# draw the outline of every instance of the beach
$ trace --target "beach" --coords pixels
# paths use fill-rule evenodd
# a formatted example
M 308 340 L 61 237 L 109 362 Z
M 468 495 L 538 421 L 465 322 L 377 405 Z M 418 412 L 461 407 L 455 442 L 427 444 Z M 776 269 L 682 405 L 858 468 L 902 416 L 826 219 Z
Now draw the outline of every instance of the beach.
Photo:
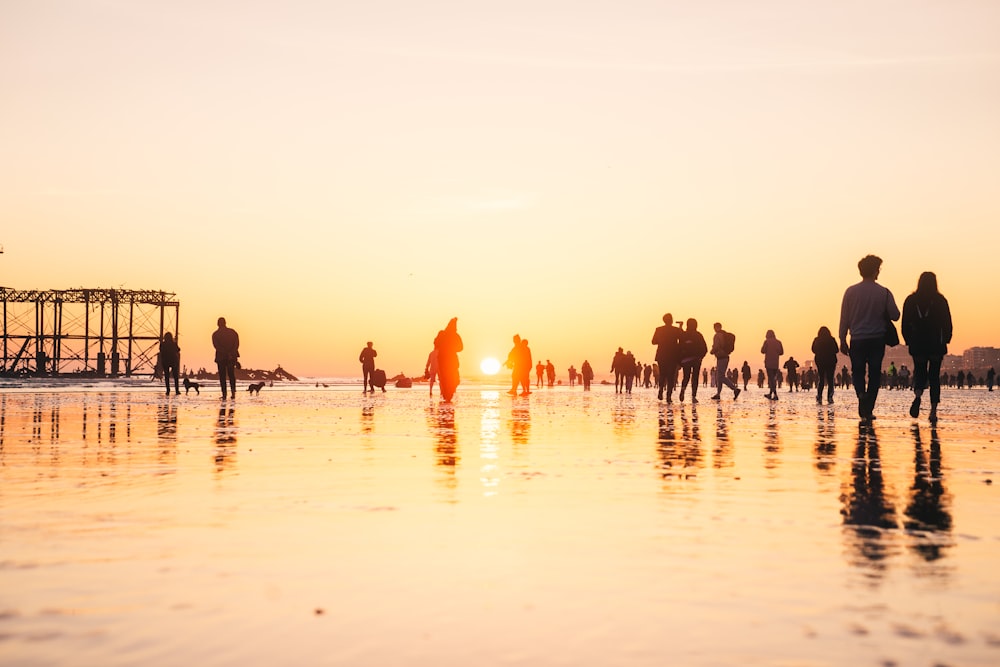
M 838 391 L 833 405 L 816 405 L 814 393 L 782 391 L 774 403 L 753 385 L 735 401 L 728 389 L 717 403 L 702 386 L 698 404 L 657 401 L 655 388 L 617 395 L 611 386 L 539 388 L 527 397 L 508 397 L 505 386 L 463 384 L 451 405 L 428 395 L 426 384 L 364 395 L 359 385 L 303 383 L 281 383 L 222 402 L 212 382 L 198 394 L 165 397 L 159 384 L 0 385 L 0 662 L 4 665 L 387 665 L 831 665 L 1000 665 L 1000 447 L 997 443 L 1000 391 L 944 389 L 938 426 L 907 415 L 912 393 L 882 390 L 871 427 L 860 425 L 853 391 Z

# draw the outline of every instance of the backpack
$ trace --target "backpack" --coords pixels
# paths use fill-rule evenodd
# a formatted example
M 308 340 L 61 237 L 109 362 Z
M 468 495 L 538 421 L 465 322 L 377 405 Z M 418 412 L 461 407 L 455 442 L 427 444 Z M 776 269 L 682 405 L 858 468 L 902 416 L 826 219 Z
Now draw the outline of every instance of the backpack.
M 734 351 L 736 338 L 734 334 L 723 330 L 721 356 L 728 356 Z

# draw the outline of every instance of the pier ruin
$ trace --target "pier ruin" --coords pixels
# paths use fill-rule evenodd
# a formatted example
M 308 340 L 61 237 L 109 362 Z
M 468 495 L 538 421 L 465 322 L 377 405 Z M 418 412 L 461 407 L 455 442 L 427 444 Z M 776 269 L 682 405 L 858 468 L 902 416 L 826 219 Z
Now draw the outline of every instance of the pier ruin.
M 178 336 L 179 304 L 175 294 L 159 290 L 106 289 L 22 290 L 0 287 L 2 302 L 2 360 L 0 376 L 46 376 L 79 375 L 98 377 L 130 377 L 136 374 L 153 374 L 156 368 L 159 343 L 164 333 L 169 331 Z

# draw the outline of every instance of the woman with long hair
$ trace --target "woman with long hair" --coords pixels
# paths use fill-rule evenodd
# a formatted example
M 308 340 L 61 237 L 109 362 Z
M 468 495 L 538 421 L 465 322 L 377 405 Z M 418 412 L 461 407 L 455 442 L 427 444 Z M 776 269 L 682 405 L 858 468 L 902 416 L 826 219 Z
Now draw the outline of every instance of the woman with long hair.
M 821 403 L 825 386 L 827 390 L 827 404 L 833 404 L 834 384 L 834 377 L 836 368 L 839 346 L 828 327 L 821 326 L 812 344 L 811 350 L 814 354 L 814 360 L 816 365 L 818 378 L 816 403 Z
M 929 388 L 931 405 L 929 417 L 932 424 L 937 423 L 937 407 L 940 401 L 940 370 L 943 357 L 947 352 L 947 344 L 951 341 L 953 329 L 949 305 L 946 299 L 938 290 L 936 274 L 924 271 L 919 277 L 916 290 L 905 299 L 902 312 L 901 332 L 913 359 L 914 369 L 913 388 L 915 396 L 910 408 L 910 414 L 915 420 L 919 415 L 922 395 L 925 388 Z

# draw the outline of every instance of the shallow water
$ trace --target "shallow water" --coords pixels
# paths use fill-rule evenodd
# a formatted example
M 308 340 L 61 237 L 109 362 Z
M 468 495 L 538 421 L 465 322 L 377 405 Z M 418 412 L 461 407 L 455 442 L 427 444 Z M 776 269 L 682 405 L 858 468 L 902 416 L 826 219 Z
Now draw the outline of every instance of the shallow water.
M 998 489 L 1000 392 L 945 390 L 938 428 L 908 418 L 909 393 L 882 392 L 874 428 L 859 428 L 853 396 L 842 390 L 833 406 L 817 406 L 809 393 L 786 393 L 773 405 L 754 387 L 736 401 L 711 402 L 705 387 L 699 405 L 658 403 L 650 389 L 622 397 L 603 385 L 588 393 L 560 386 L 513 399 L 497 388 L 462 387 L 453 407 L 427 397 L 425 387 L 364 396 L 356 387 L 276 387 L 222 403 L 216 393 L 165 398 L 149 388 L 101 387 L 0 390 L 0 663 L 7 665 L 732 665 L 1000 665 L 1000 507 Z

